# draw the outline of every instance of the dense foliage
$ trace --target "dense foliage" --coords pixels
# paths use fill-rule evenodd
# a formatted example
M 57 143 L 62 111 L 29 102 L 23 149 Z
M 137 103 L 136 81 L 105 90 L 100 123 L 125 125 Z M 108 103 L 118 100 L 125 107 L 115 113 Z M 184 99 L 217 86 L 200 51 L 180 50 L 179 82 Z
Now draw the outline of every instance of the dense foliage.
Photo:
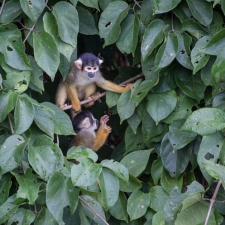
M 141 1 L 81 0 L 60 1 L 56 0 L 1 0 L 0 19 L 0 224 L 68 224 L 74 224 L 157 225 L 161 224 L 178 225 L 225 224 L 225 189 L 225 141 L 224 137 L 225 119 L 225 30 L 224 26 L 225 0 L 145 0 Z M 111 114 L 109 125 L 114 129 L 107 143 L 97 154 L 91 150 L 83 147 L 72 148 L 67 151 L 71 137 L 74 133 L 69 115 L 54 104 L 54 95 L 61 76 L 65 79 L 71 64 L 79 54 L 89 51 L 104 59 L 102 71 L 106 78 L 119 83 L 143 73 L 143 78 L 134 81 L 132 89 L 120 95 L 110 92 L 90 109 L 98 119 L 105 113 Z

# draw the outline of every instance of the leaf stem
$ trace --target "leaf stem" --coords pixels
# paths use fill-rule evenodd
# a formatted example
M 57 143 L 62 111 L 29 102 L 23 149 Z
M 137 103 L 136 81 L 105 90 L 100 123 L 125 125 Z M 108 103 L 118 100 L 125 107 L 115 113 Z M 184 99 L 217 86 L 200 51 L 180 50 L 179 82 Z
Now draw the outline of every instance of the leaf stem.
M 102 216 L 97 213 L 87 202 L 80 197 L 79 196 L 79 200 L 87 206 L 95 215 L 96 216 L 100 218 L 106 225 L 110 225 L 104 220 L 106 219 L 102 218 Z
M 1 15 L 5 4 L 5 1 L 7 0 L 3 0 L 0 11 L 0 15 Z
M 219 180 L 216 187 L 212 197 L 210 200 L 210 203 L 206 218 L 204 224 L 205 225 L 209 224 L 208 223 L 208 222 L 212 209 L 214 203 L 218 192 L 222 182 L 220 181 L 222 180 Z
M 140 74 L 136 76 L 125 81 L 118 85 L 122 86 L 120 85 L 125 85 L 140 78 L 144 77 L 144 75 L 142 74 Z M 80 102 L 81 105 L 94 101 L 93 99 L 89 99 L 85 100 Z M 107 92 L 102 92 L 104 93 L 99 94 L 98 98 L 96 99 L 98 99 L 106 95 Z M 65 110 L 72 108 L 72 105 L 69 105 L 65 107 L 62 109 Z

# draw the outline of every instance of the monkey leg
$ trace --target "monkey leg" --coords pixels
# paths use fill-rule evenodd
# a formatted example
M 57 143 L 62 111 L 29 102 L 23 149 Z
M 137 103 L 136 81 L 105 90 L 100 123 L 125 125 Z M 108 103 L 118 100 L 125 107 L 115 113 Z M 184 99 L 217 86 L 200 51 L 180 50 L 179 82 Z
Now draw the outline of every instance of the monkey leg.
M 61 82 L 58 87 L 56 94 L 56 105 L 60 107 L 62 109 L 66 106 L 68 105 L 66 104 L 65 104 L 67 97 L 67 93 L 66 88 L 63 82 Z
M 94 105 L 95 102 L 93 101 L 96 101 L 98 98 L 99 93 L 95 93 L 96 89 L 96 85 L 93 83 L 91 84 L 86 87 L 85 94 L 85 99 L 91 99 L 95 100 L 88 103 L 84 104 L 85 107 L 89 107 L 93 105 Z
M 77 92 L 75 87 L 73 86 L 66 85 L 67 93 L 71 102 L 72 105 L 72 109 L 76 112 L 82 111 L 81 110 L 80 100 L 78 98 Z

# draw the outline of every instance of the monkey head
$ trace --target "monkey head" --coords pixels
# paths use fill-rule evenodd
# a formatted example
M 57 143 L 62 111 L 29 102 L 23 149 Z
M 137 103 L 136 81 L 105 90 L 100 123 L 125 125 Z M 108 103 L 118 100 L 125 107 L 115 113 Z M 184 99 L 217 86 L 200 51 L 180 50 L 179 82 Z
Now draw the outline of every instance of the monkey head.
M 104 61 L 100 59 L 93 54 L 91 53 L 83 53 L 75 62 L 75 63 L 78 69 L 79 69 L 86 73 L 89 78 L 94 78 L 97 72 L 99 72 L 99 65 Z
M 94 131 L 98 129 L 99 123 L 99 121 L 98 120 L 94 118 L 93 114 L 89 111 L 87 110 L 83 110 L 85 111 L 82 111 L 75 116 L 72 121 L 74 131 L 77 133 L 82 130 L 90 130 Z

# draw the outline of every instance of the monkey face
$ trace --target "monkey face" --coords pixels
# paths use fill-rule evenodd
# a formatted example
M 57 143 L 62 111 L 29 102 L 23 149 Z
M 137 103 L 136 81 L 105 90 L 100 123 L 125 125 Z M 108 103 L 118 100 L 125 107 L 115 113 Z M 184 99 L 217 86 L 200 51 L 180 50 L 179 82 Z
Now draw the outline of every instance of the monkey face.
M 98 72 L 99 67 L 97 66 L 92 66 L 94 67 L 90 66 L 85 66 L 87 67 L 84 67 L 85 72 L 86 70 L 87 75 L 89 78 L 93 78 L 96 74 L 97 70 Z

